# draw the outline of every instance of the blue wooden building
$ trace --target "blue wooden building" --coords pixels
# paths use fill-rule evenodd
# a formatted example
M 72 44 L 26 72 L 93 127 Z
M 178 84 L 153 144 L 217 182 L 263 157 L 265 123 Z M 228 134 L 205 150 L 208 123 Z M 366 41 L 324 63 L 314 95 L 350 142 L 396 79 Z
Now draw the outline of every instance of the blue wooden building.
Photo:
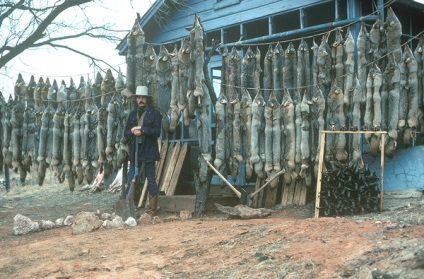
M 411 0 L 259 0 L 157 0 L 152 6 L 140 19 L 140 24 L 145 34 L 145 41 L 158 46 L 164 43 L 171 51 L 176 43 L 179 48 L 181 39 L 188 35 L 187 28 L 193 25 L 194 14 L 200 17 L 205 32 L 206 46 L 206 53 L 211 48 L 213 40 L 221 43 L 220 48 L 237 46 L 242 57 L 249 44 L 259 46 L 261 53 L 266 53 L 269 43 L 281 42 L 284 48 L 291 40 L 297 46 L 302 37 L 311 46 L 313 41 L 320 42 L 322 34 L 335 28 L 351 25 L 352 37 L 356 38 L 360 28 L 360 22 L 364 21 L 370 28 L 377 18 L 377 11 L 384 16 L 387 5 L 392 8 L 402 24 L 402 43 L 408 42 L 413 50 L 419 41 L 412 38 L 424 30 L 424 22 L 422 18 L 424 10 L 424 5 Z M 218 52 L 212 56 L 208 66 L 210 78 L 213 82 L 216 94 L 219 94 L 221 71 L 221 56 Z M 195 142 L 195 132 L 182 125 L 179 132 L 175 133 L 175 138 Z M 117 47 L 119 54 L 125 55 L 127 48 L 127 41 L 125 37 Z M 249 184 L 241 173 L 234 184 L 242 186 Z M 386 172 L 385 184 L 389 183 L 394 180 L 386 177 L 391 174 Z M 189 165 L 186 177 L 190 177 L 191 170 Z M 192 157 L 193 161 L 197 160 L 197 155 Z M 213 120 L 211 116 L 212 130 L 214 126 Z

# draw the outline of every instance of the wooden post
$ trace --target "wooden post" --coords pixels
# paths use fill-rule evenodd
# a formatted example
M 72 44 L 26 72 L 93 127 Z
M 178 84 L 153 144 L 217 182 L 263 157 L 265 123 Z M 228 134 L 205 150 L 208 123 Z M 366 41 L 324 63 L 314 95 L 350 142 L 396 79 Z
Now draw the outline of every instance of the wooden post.
M 384 188 L 383 184 L 384 178 L 384 161 L 385 143 L 385 135 L 384 132 L 381 136 L 381 152 L 380 171 L 380 213 L 383 209 L 383 188 Z
M 319 161 L 317 179 L 316 193 L 315 212 L 315 218 L 319 218 L 320 196 L 321 187 L 322 173 L 324 157 L 324 152 L 325 136 L 326 136 L 324 131 L 322 131 L 321 134 L 320 144 Z
M 315 218 L 319 217 L 320 196 L 321 186 L 322 172 L 324 156 L 324 151 L 325 135 L 326 133 L 343 134 L 368 134 L 372 133 L 373 134 L 381 134 L 381 146 L 380 151 L 381 151 L 380 174 L 380 211 L 382 211 L 383 206 L 384 172 L 384 147 L 385 137 L 386 131 L 322 131 L 321 138 L 320 147 L 319 162 L 317 178 L 316 194 L 315 213 Z

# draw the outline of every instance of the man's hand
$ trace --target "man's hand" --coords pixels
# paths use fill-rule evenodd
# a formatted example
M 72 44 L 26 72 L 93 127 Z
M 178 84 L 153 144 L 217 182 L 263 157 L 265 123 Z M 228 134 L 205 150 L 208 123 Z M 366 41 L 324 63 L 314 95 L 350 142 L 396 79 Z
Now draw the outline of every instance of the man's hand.
M 136 126 L 132 128 L 131 129 L 131 133 L 135 135 L 136 136 L 141 136 L 142 134 L 141 130 L 141 126 Z

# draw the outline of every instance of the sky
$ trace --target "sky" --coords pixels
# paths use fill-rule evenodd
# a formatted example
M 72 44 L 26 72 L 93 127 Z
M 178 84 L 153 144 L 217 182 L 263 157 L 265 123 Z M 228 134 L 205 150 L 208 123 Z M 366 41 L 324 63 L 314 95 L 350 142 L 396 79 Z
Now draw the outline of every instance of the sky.
M 62 79 L 69 86 L 71 77 L 78 88 L 81 75 L 87 82 L 87 77 L 94 81 L 96 72 L 93 67 L 90 67 L 88 59 L 84 57 L 66 50 L 58 50 L 46 47 L 42 49 L 27 50 L 0 70 L 0 90 L 7 101 L 11 93 L 13 98 L 14 85 L 20 72 L 27 84 L 30 80 L 32 74 L 37 82 L 41 76 L 45 81 L 48 76 L 51 84 L 55 78 L 59 86 Z M 138 11 L 142 17 L 155 0 L 103 0 L 101 9 L 98 5 L 90 5 L 86 11 L 92 22 L 100 24 L 106 21 L 114 23 L 113 29 L 124 30 L 131 30 Z M 115 43 L 108 43 L 98 40 L 94 41 L 80 38 L 73 41 L 72 45 L 77 46 L 78 50 L 88 53 L 104 60 L 114 67 L 120 68 L 124 75 L 126 71 L 125 56 L 119 56 Z M 116 72 L 112 72 L 116 80 L 117 75 Z M 122 39 L 127 33 L 122 33 Z M 105 65 L 104 71 L 109 68 Z

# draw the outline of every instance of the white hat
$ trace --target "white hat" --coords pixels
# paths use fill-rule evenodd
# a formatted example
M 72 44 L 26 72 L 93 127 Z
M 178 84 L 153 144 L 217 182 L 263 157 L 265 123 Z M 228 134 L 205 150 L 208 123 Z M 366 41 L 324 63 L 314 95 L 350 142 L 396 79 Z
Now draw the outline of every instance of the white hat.
M 147 97 L 151 97 L 148 93 L 148 88 L 145 86 L 137 86 L 135 95 L 134 95 L 135 97 L 142 96 Z

